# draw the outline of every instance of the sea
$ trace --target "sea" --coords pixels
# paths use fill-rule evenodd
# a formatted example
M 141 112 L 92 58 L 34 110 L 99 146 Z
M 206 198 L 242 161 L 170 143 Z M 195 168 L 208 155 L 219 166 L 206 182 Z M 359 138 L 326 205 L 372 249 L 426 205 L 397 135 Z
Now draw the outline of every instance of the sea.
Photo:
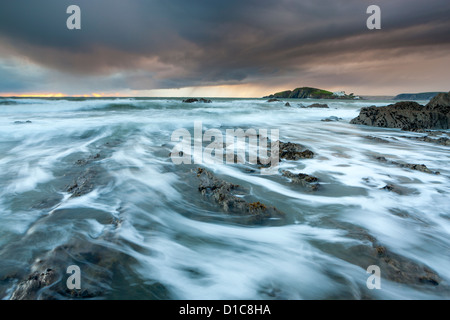
M 391 105 L 390 100 L 290 100 L 268 103 L 266 99 L 211 98 L 211 103 L 183 103 L 181 98 L 0 98 L 0 299 L 10 299 L 36 274 L 56 272 L 57 278 L 31 292 L 31 299 L 119 299 L 216 300 L 389 299 L 450 299 L 450 150 L 448 145 L 422 140 L 427 134 L 431 139 L 449 138 L 450 131 L 414 132 L 349 124 L 362 107 Z M 175 164 L 170 154 L 180 140 L 172 138 L 177 130 L 191 133 L 193 147 L 195 126 L 200 123 L 202 133 L 213 128 L 225 134 L 227 129 L 253 129 L 257 132 L 278 130 L 280 141 L 300 144 L 314 153 L 314 158 L 291 160 L 281 159 L 275 174 L 261 174 L 257 164 L 202 161 Z M 270 218 L 251 222 L 246 215 L 227 212 L 218 200 L 199 191 L 198 167 L 207 170 L 216 178 L 239 186 L 238 197 L 248 202 L 274 207 L 285 215 L 283 219 Z M 294 182 L 282 175 L 283 170 L 317 176 L 319 186 L 316 191 Z M 81 288 L 70 289 L 68 267 L 79 266 Z M 430 172 L 422 172 L 400 164 L 424 164 Z M 329 108 L 304 108 L 314 103 L 327 103 Z

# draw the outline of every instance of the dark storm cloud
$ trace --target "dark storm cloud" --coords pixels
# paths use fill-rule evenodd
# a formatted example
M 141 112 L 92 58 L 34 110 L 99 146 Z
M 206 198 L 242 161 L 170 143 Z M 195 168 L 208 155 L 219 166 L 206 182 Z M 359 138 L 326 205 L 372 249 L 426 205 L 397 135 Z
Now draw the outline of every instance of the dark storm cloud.
M 165 88 L 250 82 L 263 83 L 306 73 L 312 67 L 325 61 L 348 61 L 353 62 L 383 59 L 413 52 L 425 55 L 428 50 L 448 51 L 450 44 L 450 4 L 448 0 L 387 0 L 375 1 L 347 0 L 272 0 L 227 1 L 193 0 L 150 1 L 146 0 L 81 0 L 37 1 L 16 0 L 1 2 L 0 7 L 0 57 L 19 55 L 56 72 L 82 76 L 115 76 L 116 80 L 108 82 L 111 86 L 121 85 L 133 89 Z M 69 31 L 66 27 L 66 8 L 73 3 L 82 8 L 82 31 Z M 382 30 L 370 31 L 366 28 L 366 9 L 371 3 L 382 7 Z

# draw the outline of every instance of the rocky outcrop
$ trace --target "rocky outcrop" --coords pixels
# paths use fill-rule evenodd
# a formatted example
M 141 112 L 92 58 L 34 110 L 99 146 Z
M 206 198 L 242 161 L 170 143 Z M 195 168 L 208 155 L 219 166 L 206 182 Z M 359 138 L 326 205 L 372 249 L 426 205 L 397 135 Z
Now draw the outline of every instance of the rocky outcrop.
M 446 108 L 450 107 L 450 92 L 448 93 L 441 93 L 432 98 L 428 104 L 426 105 L 427 109 L 434 110 L 439 109 Z
M 283 102 L 281 100 L 274 98 L 272 98 L 267 101 L 268 103 L 277 102 Z
M 450 129 L 450 93 L 436 95 L 425 107 L 415 102 L 399 102 L 393 105 L 382 107 L 376 107 L 374 106 L 362 108 L 358 117 L 351 120 L 350 124 L 357 124 L 381 127 L 398 128 L 405 130 L 430 129 Z

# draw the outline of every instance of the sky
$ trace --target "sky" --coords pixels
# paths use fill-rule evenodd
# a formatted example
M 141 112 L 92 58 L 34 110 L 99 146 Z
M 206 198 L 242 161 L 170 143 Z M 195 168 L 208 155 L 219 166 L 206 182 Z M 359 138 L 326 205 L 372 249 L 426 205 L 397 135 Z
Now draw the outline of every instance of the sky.
M 258 97 L 284 90 L 307 86 L 362 95 L 392 95 L 407 93 L 450 90 L 450 0 L 226 0 L 39 0 L 15 0 L 0 2 L 0 95 L 87 95 L 91 96 Z M 381 7 L 381 30 L 369 30 L 366 25 L 368 6 L 373 4 Z M 70 16 L 66 11 L 70 5 L 78 5 L 81 10 L 81 30 L 69 30 L 65 23 Z

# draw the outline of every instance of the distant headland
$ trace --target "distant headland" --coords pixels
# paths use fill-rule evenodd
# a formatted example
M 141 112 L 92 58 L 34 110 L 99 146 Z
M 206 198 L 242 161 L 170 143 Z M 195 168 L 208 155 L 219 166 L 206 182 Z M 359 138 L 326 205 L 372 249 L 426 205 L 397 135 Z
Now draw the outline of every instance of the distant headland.
M 421 93 L 406 93 L 400 94 L 394 97 L 393 100 L 430 100 L 436 96 L 441 93 L 446 93 L 444 92 L 425 92 Z

